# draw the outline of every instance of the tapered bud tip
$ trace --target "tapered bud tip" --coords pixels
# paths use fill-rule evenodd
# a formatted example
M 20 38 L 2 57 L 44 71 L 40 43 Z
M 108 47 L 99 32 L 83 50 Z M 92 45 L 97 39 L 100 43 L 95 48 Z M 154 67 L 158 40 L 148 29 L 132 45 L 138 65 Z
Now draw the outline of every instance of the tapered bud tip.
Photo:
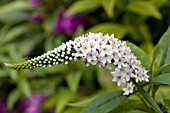
M 13 64 L 5 63 L 4 64 L 7 68 L 11 68 L 12 69 L 13 68 Z
M 14 64 L 4 63 L 5 66 L 10 69 L 22 69 L 20 65 L 22 64 L 16 64 L 18 63 Z

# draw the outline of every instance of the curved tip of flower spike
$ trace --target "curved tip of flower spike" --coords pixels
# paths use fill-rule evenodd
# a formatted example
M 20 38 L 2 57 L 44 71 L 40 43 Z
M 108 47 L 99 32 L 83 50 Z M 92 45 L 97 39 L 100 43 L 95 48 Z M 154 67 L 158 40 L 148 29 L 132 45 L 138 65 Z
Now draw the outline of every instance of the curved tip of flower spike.
M 4 63 L 5 66 L 10 69 L 22 69 L 21 66 L 22 68 L 21 64 L 15 64 L 17 63 L 14 64 Z
M 75 51 L 73 47 L 74 45 L 75 44 L 71 41 L 68 42 L 64 43 L 60 46 L 56 48 L 53 50 L 47 52 L 42 55 L 20 63 L 16 63 L 12 64 L 4 63 L 5 66 L 11 69 L 29 69 L 41 67 L 45 67 L 47 66 L 51 67 L 52 65 L 56 65 L 61 63 L 64 62 L 65 62 L 66 65 L 70 59 L 71 61 L 74 57 L 74 56 L 73 52 Z
M 30 66 L 29 68 L 26 62 L 27 62 L 26 60 L 25 62 L 17 63 L 10 64 L 8 63 L 4 63 L 4 64 L 7 68 L 16 70 L 21 69 L 30 69 Z
M 8 68 L 12 68 L 14 66 L 12 64 L 4 63 L 4 65 Z

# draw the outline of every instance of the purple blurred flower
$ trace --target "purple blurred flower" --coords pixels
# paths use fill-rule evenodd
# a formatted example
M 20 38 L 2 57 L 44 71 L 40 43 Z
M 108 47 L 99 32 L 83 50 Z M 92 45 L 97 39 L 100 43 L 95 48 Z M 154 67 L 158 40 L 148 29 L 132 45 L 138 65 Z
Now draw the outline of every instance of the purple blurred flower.
M 58 19 L 54 28 L 54 32 L 58 33 L 59 32 L 63 32 L 70 35 L 73 34 L 78 27 L 85 24 L 85 17 L 83 16 L 77 15 L 73 15 L 65 16 L 64 11 L 60 11 L 58 17 Z
M 6 102 L 6 100 L 5 99 L 1 99 L 0 102 L 0 113 L 7 113 Z
M 31 18 L 32 23 L 36 23 L 40 21 L 41 19 L 42 21 L 42 15 L 38 13 L 36 13 L 32 15 Z
M 29 98 L 25 98 L 20 102 L 20 106 L 23 110 L 23 113 L 41 113 L 41 104 L 43 100 L 43 98 L 41 96 L 37 95 L 33 95 L 33 96 Z
M 37 7 L 38 5 L 38 0 L 30 0 L 30 4 L 31 3 L 33 7 Z

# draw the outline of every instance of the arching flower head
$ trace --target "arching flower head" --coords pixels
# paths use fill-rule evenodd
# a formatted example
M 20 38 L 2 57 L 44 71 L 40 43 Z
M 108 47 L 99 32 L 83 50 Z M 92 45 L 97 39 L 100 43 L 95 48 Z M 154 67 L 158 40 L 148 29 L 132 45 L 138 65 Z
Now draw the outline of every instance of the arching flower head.
M 110 35 L 104 35 L 101 33 L 89 33 L 78 37 L 73 41 L 69 41 L 56 48 L 53 50 L 47 52 L 42 55 L 32 59 L 19 64 L 15 64 L 13 65 L 9 64 L 5 64 L 9 67 L 15 69 L 19 69 L 32 68 L 50 66 L 57 64 L 57 65 L 63 62 L 68 65 L 69 60 L 70 60 L 74 59 L 75 61 L 80 60 L 84 62 L 87 66 L 92 65 L 97 65 L 97 64 L 101 67 L 107 68 L 108 69 L 112 69 L 110 65 L 115 65 L 116 69 L 111 72 L 111 73 L 113 77 L 112 81 L 117 83 L 119 87 L 122 83 L 127 83 L 127 87 L 122 89 L 125 91 L 124 95 L 128 95 L 132 93 L 135 86 L 133 85 L 134 81 L 135 83 L 142 82 L 147 82 L 149 81 L 149 77 L 147 74 L 148 71 L 142 66 L 140 60 L 138 60 L 136 56 L 132 53 L 131 49 L 127 45 L 125 41 L 121 41 L 115 38 L 114 35 L 108 36 Z

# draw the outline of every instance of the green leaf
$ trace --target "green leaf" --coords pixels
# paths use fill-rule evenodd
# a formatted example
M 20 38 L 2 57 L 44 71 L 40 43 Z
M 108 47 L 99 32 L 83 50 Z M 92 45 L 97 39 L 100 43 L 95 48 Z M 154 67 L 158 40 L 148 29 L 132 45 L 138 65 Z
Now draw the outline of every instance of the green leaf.
M 43 21 L 42 25 L 47 35 L 48 32 L 49 36 L 52 31 L 53 33 L 53 29 L 55 25 L 57 16 L 56 13 L 56 11 L 54 11 L 54 13 L 49 16 L 45 19 Z
M 150 68 L 150 61 L 146 53 L 141 49 L 137 46 L 132 43 L 128 42 L 127 41 L 127 45 L 130 47 L 132 51 L 135 55 L 136 57 L 137 55 L 137 59 L 141 61 L 142 65 L 147 69 L 149 70 Z
M 124 101 L 128 98 L 128 96 L 124 96 L 122 91 L 116 91 L 118 92 L 112 91 L 114 92 L 111 92 L 102 96 L 101 96 L 97 98 L 87 105 L 87 107 L 85 107 L 85 109 L 80 112 L 82 113 L 106 113 L 114 109 L 118 106 Z
M 77 1 L 70 6 L 67 11 L 68 14 L 74 14 L 90 11 L 96 9 L 101 5 L 99 0 L 79 0 L 81 1 Z
M 66 106 L 68 102 L 70 102 L 73 97 L 73 94 L 67 89 L 63 89 L 58 92 L 59 93 L 58 98 L 58 99 L 54 101 L 57 101 L 56 106 L 56 108 L 55 113 L 62 113 L 62 112 Z
M 71 38 L 73 40 L 79 36 L 81 36 L 84 32 L 84 27 L 83 26 L 79 26 L 74 33 Z
M 22 93 L 26 96 L 29 97 L 31 96 L 31 89 L 27 79 L 26 80 L 25 74 L 24 76 L 22 72 L 18 78 L 17 83 L 18 87 L 21 92 Z
M 4 71 L 4 69 L 0 69 L 0 78 L 3 77 L 8 77 L 9 76 L 8 71 Z
M 18 77 L 18 74 L 16 70 L 9 70 L 10 76 L 12 80 L 17 81 Z
M 153 52 L 153 57 L 152 55 L 153 61 L 153 62 L 157 62 L 156 60 L 160 53 L 162 54 L 161 57 L 162 55 L 160 63 L 160 67 L 170 63 L 170 26 L 168 29 L 161 38 L 157 45 L 156 46 Z M 165 73 L 169 73 L 170 71 L 170 67 L 166 68 L 162 73 L 162 74 Z
M 139 110 L 132 110 L 126 113 L 149 113 L 151 112 L 147 112 Z
M 168 1 L 166 0 L 153 0 L 151 1 L 157 8 L 161 8 L 161 6 L 162 6 Z
M 165 84 L 170 85 L 170 73 L 165 73 L 167 74 L 162 74 L 157 76 L 152 79 L 151 79 L 149 83 L 153 84 L 156 83 L 161 84 Z
M 170 100 L 166 99 L 164 99 L 163 102 L 166 106 L 168 110 L 169 112 L 170 110 Z
M 16 45 L 16 47 L 18 51 L 18 53 L 20 53 L 24 56 L 29 54 L 36 45 L 43 40 L 42 36 L 43 38 L 42 34 L 34 34 L 36 35 L 31 35 L 31 37 L 29 36 L 30 37 L 25 37 L 25 39 L 24 39 L 19 42 L 18 41 L 19 46 Z
M 76 107 L 84 107 L 88 105 L 93 99 L 94 98 L 89 98 L 91 99 L 87 99 L 84 101 L 74 103 L 70 103 L 66 104 L 69 106 Z
M 144 99 L 146 103 L 152 107 L 153 109 L 159 113 L 163 113 L 153 98 L 143 89 L 139 87 L 138 89 L 140 93 Z
M 67 103 L 71 101 L 74 95 L 70 92 L 70 90 L 66 88 L 60 87 L 61 88 L 57 88 L 59 89 L 51 96 L 43 103 L 45 105 L 43 105 L 45 109 L 47 109 L 53 106 L 55 106 L 55 113 L 63 113 L 63 111 L 67 105 Z
M 5 5 L 0 7 L 0 15 L 3 14 L 15 11 L 27 10 L 30 9 L 28 10 L 32 9 L 33 9 L 33 8 L 29 2 L 30 1 L 24 1 L 18 0 L 20 1 L 14 1 L 9 3 Z
M 142 43 L 140 46 L 141 49 L 145 51 L 148 56 L 151 62 L 152 57 L 152 53 L 155 46 L 154 46 L 153 42 L 144 42 L 146 43 Z
M 123 38 L 126 34 L 127 32 L 126 28 L 122 25 L 114 23 L 110 23 L 109 22 L 105 23 L 101 23 L 94 26 L 88 29 L 86 32 L 101 32 L 105 34 L 110 34 L 108 35 L 114 34 L 116 38 L 122 39 L 120 38 Z
M 8 32 L 12 25 L 11 24 L 7 24 L 3 26 L 2 25 L 0 32 L 0 45 L 2 46 L 3 41 L 2 38 L 4 38 Z M 1 50 L 2 50 L 2 49 L 1 48 Z
M 157 75 L 162 71 L 160 66 L 163 54 L 163 52 L 161 52 L 157 55 L 156 59 L 152 62 L 152 72 L 153 76 Z M 164 66 L 163 65 L 163 67 L 164 67 Z
M 78 71 L 79 72 L 72 72 L 67 75 L 66 80 L 69 87 L 72 92 L 75 93 L 76 92 L 79 85 L 80 80 L 81 78 L 82 72 Z
M 126 101 L 122 103 L 124 104 L 122 104 L 112 111 L 108 113 L 126 113 L 132 110 L 141 110 L 146 111 L 146 106 L 144 106 L 142 102 L 138 100 L 126 100 Z
M 149 42 L 153 41 L 152 40 L 152 38 L 148 25 L 145 23 L 141 23 L 139 26 L 138 32 L 139 30 L 140 34 L 144 41 Z
M 146 16 L 150 16 L 155 18 L 160 19 L 162 18 L 162 16 L 160 12 L 158 10 L 154 5 L 154 4 L 148 1 L 132 1 L 134 2 L 130 2 L 127 7 L 127 11 L 128 10 L 135 13 Z
M 13 109 L 14 104 L 18 101 L 21 95 L 20 96 L 20 92 L 16 89 L 14 89 L 9 95 L 7 101 L 7 108 L 11 110 L 12 109 Z
M 107 14 L 109 18 L 112 18 L 114 15 L 114 7 L 116 3 L 116 0 L 101 0 L 101 3 L 103 8 Z
M 81 113 L 79 112 L 83 109 L 81 108 L 68 108 L 68 109 L 63 112 L 66 113 Z
M 17 11 L 13 12 L 15 11 L 3 14 L 0 14 L 0 21 L 8 23 L 15 23 L 25 21 L 29 21 L 30 17 L 30 15 L 28 13 L 19 11 Z
M 1 39 L 5 42 L 6 42 L 10 41 L 16 38 L 22 34 L 29 31 L 27 30 L 30 30 L 31 26 L 27 24 L 23 24 L 25 25 L 21 25 L 13 28 L 7 33 L 5 37 L 0 37 L 4 39 Z
M 57 102 L 56 100 L 58 100 L 58 93 L 58 92 L 51 95 L 45 100 L 43 104 L 43 108 L 48 109 L 46 108 L 50 108 L 50 107 L 55 105 Z

